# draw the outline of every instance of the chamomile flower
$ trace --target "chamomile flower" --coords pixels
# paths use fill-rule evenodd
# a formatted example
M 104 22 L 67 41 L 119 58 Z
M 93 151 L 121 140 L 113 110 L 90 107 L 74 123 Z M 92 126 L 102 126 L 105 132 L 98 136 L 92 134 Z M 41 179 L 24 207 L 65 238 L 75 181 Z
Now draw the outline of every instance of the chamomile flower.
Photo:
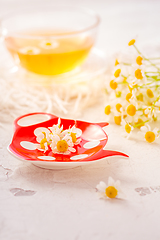
M 106 105 L 105 110 L 106 111 L 104 111 L 106 115 L 110 115 L 111 113 L 111 105 Z
M 73 126 L 68 129 L 65 129 L 63 132 L 63 125 L 61 125 L 61 121 L 59 117 L 58 122 L 58 123 L 53 125 L 52 127 L 36 129 L 35 131 L 35 135 L 38 137 L 36 139 L 39 144 L 37 147 L 38 150 L 46 152 L 48 150 L 52 150 L 53 153 L 58 154 L 69 154 L 73 152 L 76 152 L 76 148 L 75 150 L 74 146 L 80 143 L 81 139 L 80 137 L 82 133 L 82 130 Z
M 137 56 L 136 61 L 136 62 L 138 65 L 142 65 L 143 58 L 141 56 Z
M 107 100 L 107 104 L 105 107 L 105 114 L 109 116 L 110 120 L 114 120 L 115 124 L 120 125 L 124 125 L 124 130 L 130 134 L 135 128 L 145 127 L 146 123 L 150 124 L 153 121 L 157 123 L 160 119 L 160 87 L 159 83 L 160 77 L 159 63 L 157 61 L 158 59 L 151 58 L 147 58 L 140 52 L 135 43 L 137 42 L 133 39 L 127 44 L 136 50 L 137 54 L 132 54 L 131 47 L 128 52 L 128 55 L 124 54 L 119 54 L 115 59 L 115 63 L 111 72 L 110 79 L 106 83 L 106 88 L 108 88 L 106 92 L 109 97 Z M 158 130 L 156 135 L 156 129 L 152 130 L 154 131 L 148 130 L 144 138 L 148 142 L 152 142 L 159 136 L 160 130 Z
M 159 136 L 160 135 L 160 131 L 156 126 L 152 131 L 150 125 L 146 124 L 147 125 L 143 126 L 139 129 L 142 131 L 138 133 L 140 134 L 144 137 L 147 142 L 151 143 L 155 141 Z
M 156 119 L 157 116 L 160 111 L 154 107 L 150 106 L 144 106 L 144 107 L 143 111 L 145 116 L 149 119 L 152 120 Z
M 79 129 L 74 126 L 76 125 L 73 125 L 72 128 L 70 128 L 66 130 L 65 129 L 62 133 L 62 136 L 66 135 L 66 134 L 70 136 L 72 140 L 72 142 L 76 145 L 77 145 L 81 142 L 81 138 L 80 137 L 82 133 L 83 132 Z
M 116 114 L 115 116 L 114 114 L 114 121 L 116 125 L 121 125 L 122 117 L 120 114 Z
M 160 109 L 160 96 L 159 96 L 155 103 L 155 106 L 159 107 L 159 111 Z
M 128 44 L 129 46 L 134 45 L 134 44 L 136 40 L 135 39 L 131 39 L 133 40 L 130 40 Z
M 49 39 L 48 40 L 44 40 L 40 42 L 39 46 L 44 49 L 47 49 L 48 50 L 57 48 L 59 45 L 58 41 Z
M 60 118 L 58 118 L 58 123 L 56 124 L 51 127 L 49 127 L 50 130 L 52 135 L 60 135 L 62 133 L 63 127 L 64 126 L 60 126 L 61 122 Z
M 42 132 L 40 133 L 39 133 L 36 139 L 38 143 L 40 143 L 37 148 L 38 150 L 46 152 L 48 149 L 48 144 L 49 146 L 47 138 L 48 138 L 48 137 L 46 132 Z
M 124 131 L 122 135 L 128 139 L 131 135 L 134 129 L 134 128 L 131 124 L 127 122 L 126 122 L 123 118 L 121 123 L 123 131 Z
M 106 198 L 104 199 L 111 198 L 109 199 L 117 198 L 121 198 L 121 197 L 123 194 L 122 190 L 121 192 L 120 181 L 118 180 L 116 181 L 115 182 L 113 178 L 109 177 L 108 182 L 108 184 L 104 183 L 106 182 L 101 181 L 96 187 L 97 189 L 100 193 L 102 198 Z
M 74 145 L 70 136 L 69 135 L 65 135 L 62 139 L 57 135 L 59 137 L 55 139 L 55 137 L 53 142 L 52 140 L 51 146 L 52 152 L 56 154 L 64 154 L 66 155 L 71 153 L 72 152 L 76 152 L 76 149 L 73 147 Z
M 119 67 L 114 73 L 114 77 L 117 78 L 119 77 L 121 73 L 121 69 Z
M 36 47 L 30 46 L 26 46 L 26 47 L 21 48 L 20 47 L 19 52 L 26 55 L 36 55 L 40 53 L 40 49 Z

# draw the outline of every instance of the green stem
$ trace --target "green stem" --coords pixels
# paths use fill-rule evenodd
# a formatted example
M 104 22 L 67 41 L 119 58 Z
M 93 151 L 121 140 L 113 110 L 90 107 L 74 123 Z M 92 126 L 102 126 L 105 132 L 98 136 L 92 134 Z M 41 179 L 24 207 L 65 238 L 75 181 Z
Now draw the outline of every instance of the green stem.
M 142 126 L 147 122 L 149 122 L 149 120 L 146 120 L 146 121 L 136 124 L 133 126 L 134 128 Z
M 138 49 L 135 44 L 133 45 L 136 50 L 143 58 L 143 59 L 148 61 L 148 63 L 149 61 L 151 65 L 155 67 L 159 70 L 160 70 L 160 68 L 156 66 L 157 65 L 153 63 L 149 60 L 151 59 L 146 58 Z
M 149 58 L 145 60 L 156 60 L 160 59 L 159 57 L 155 58 Z
M 148 72 L 144 72 L 147 73 L 152 73 L 157 74 L 155 73 L 160 73 L 160 71 L 154 72 L 150 71 Z
M 127 79 L 127 77 L 123 75 L 121 75 L 122 77 Z M 130 76 L 129 74 L 128 78 Z
M 145 59 L 145 57 L 143 55 L 138 49 L 135 44 L 133 45 L 137 52 Z
M 155 101 L 154 101 L 152 105 L 153 105 L 154 108 L 156 103 L 160 98 L 160 96 L 158 96 Z
M 127 63 L 122 62 L 123 65 L 126 65 L 131 66 L 133 64 Z

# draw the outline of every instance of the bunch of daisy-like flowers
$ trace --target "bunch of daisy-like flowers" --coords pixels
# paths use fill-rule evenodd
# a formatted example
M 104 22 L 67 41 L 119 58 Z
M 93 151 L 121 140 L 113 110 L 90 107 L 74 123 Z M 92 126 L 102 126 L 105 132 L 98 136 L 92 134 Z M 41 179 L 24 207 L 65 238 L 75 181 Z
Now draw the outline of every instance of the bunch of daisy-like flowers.
M 109 76 L 108 84 L 106 87 L 106 92 L 109 97 L 108 105 L 105 108 L 105 114 L 111 117 L 117 125 L 122 125 L 123 131 L 128 138 L 134 130 L 138 128 L 138 133 L 141 133 L 145 140 L 150 143 L 155 141 L 159 137 L 160 133 L 160 62 L 158 62 L 158 58 L 148 58 L 141 53 L 135 44 L 135 39 L 132 39 L 127 45 L 134 47 L 137 53 L 131 57 L 127 58 L 130 61 L 127 61 L 121 56 L 115 60 L 115 64 L 112 76 Z
M 77 131 L 81 129 L 77 129 L 74 125 L 68 129 L 63 130 L 63 125 L 59 125 L 61 124 L 60 118 L 59 117 L 58 121 L 59 122 L 51 127 L 45 129 L 45 131 L 43 131 L 38 134 L 36 139 L 39 144 L 38 143 L 37 149 L 44 152 L 45 152 L 51 149 L 54 154 L 69 154 L 73 152 L 76 152 L 75 145 L 77 145 L 80 143 L 81 139 L 79 136 L 79 131 Z

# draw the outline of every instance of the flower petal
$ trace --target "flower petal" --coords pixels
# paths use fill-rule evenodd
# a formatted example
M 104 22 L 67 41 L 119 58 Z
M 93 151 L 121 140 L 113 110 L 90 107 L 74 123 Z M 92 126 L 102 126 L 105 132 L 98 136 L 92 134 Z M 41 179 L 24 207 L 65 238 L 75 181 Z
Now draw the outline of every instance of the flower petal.
M 108 186 L 114 186 L 115 182 L 113 178 L 111 177 L 109 177 L 108 180 Z
M 71 152 L 76 152 L 76 149 L 71 147 L 68 147 L 68 150 Z
M 99 181 L 101 182 L 95 187 L 99 190 L 97 191 L 104 192 L 106 191 L 104 190 L 108 187 L 107 186 L 103 181 Z
M 114 183 L 114 187 L 119 191 L 121 183 L 120 180 L 118 180 Z

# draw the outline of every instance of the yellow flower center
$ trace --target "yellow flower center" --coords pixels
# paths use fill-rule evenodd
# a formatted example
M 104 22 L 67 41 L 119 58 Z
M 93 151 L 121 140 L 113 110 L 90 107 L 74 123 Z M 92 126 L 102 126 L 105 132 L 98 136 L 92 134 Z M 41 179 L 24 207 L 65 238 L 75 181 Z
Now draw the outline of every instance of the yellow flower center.
M 136 127 L 139 128 L 143 126 L 144 126 L 144 124 L 143 120 L 139 118 L 137 122 L 134 124 L 139 126 Z
M 105 192 L 107 197 L 111 198 L 115 198 L 117 196 L 118 192 L 116 188 L 112 186 L 110 186 L 106 188 Z
M 148 116 L 149 115 L 145 113 L 145 112 L 147 108 L 145 108 L 143 109 L 143 113 L 147 118 Z
M 134 116 L 136 112 L 136 107 L 132 104 L 128 106 L 127 109 L 127 114 L 131 116 Z
M 153 117 L 153 120 L 156 121 L 157 121 L 157 117 Z
M 27 54 L 33 54 L 33 50 L 32 49 L 28 49 L 30 50 L 27 50 Z
M 111 113 L 111 106 L 109 105 L 108 104 L 105 108 L 105 114 L 108 115 Z
M 151 143 L 155 140 L 155 136 L 154 132 L 150 131 L 148 131 L 147 133 L 146 131 L 145 137 L 146 141 L 150 143 Z
M 42 149 L 45 149 L 45 147 L 44 143 L 48 142 L 47 141 L 47 139 L 45 138 L 41 140 L 40 145 Z
M 139 55 L 136 59 L 136 62 L 138 65 L 142 65 L 142 60 L 144 59 L 140 56 Z
M 75 143 L 77 141 L 76 134 L 76 133 L 71 132 L 71 135 L 73 143 Z
M 112 81 L 111 79 L 110 84 L 111 89 L 115 90 L 117 87 L 117 81 L 116 83 L 113 79 Z
M 49 41 L 48 43 L 47 41 L 46 46 L 51 46 L 52 45 Z
M 130 46 L 134 44 L 135 43 L 135 39 L 133 39 L 127 44 Z
M 117 59 L 115 61 L 115 65 L 116 67 L 119 63 Z
M 137 100 L 142 101 L 143 101 L 143 94 L 141 92 L 137 97 L 136 95 Z
M 57 148 L 59 152 L 63 152 L 67 151 L 68 147 L 68 145 L 66 141 L 65 140 L 61 140 L 57 142 Z
M 123 79 L 123 83 L 126 83 L 127 82 L 127 78 L 125 76 Z
M 121 69 L 117 69 L 114 74 L 114 75 L 116 78 L 119 77 L 120 73 L 121 73 Z
M 129 134 L 131 131 L 131 126 L 128 124 L 126 124 L 125 127 L 125 131 Z
M 132 97 L 132 93 L 128 93 L 126 96 L 126 99 L 129 103 L 130 98 Z
M 117 125 L 120 125 L 121 123 L 121 116 L 114 116 L 114 120 Z
M 140 69 L 137 69 L 135 72 L 135 77 L 138 79 L 143 79 L 142 73 Z
M 131 93 L 133 89 L 134 88 L 128 85 L 128 87 L 130 91 Z
M 117 91 L 116 94 L 117 99 L 118 98 L 121 97 L 121 91 Z
M 120 108 L 123 106 L 119 103 L 117 103 L 116 105 L 116 109 L 119 113 L 120 111 L 121 113 Z
M 151 89 L 147 89 L 146 94 L 147 92 L 147 96 L 150 98 L 153 98 L 154 96 L 154 95 Z

